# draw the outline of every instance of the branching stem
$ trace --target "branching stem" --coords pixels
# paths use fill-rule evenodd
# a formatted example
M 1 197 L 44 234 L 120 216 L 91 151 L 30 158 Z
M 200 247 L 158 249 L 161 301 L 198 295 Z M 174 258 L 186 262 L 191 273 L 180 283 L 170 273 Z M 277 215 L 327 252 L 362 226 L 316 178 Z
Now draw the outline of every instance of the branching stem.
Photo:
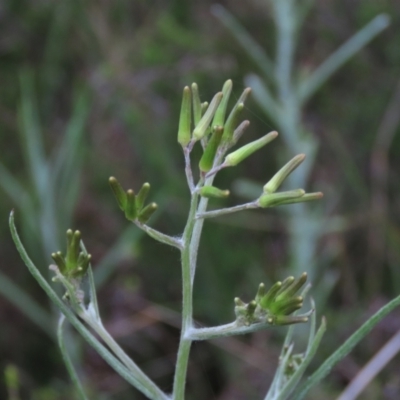
M 156 240 L 160 242 L 177 248 L 180 250 L 184 249 L 183 248 L 182 240 L 162 233 L 150 227 L 149 226 L 138 221 L 135 221 L 135 223 L 138 227 L 144 231 L 151 237 Z
M 221 209 L 205 212 L 200 212 L 196 214 L 196 219 L 203 219 L 216 217 L 240 211 L 252 209 L 257 208 L 259 208 L 257 201 L 252 201 L 254 202 L 251 202 L 236 206 L 228 208 Z

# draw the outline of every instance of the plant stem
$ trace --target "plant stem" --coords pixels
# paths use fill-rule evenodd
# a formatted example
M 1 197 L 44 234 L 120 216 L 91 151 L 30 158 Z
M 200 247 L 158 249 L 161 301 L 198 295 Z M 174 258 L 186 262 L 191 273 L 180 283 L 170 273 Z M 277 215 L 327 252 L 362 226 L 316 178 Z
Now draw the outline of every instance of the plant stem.
M 81 400 L 88 400 L 81 383 L 77 373 L 73 365 L 71 358 L 70 358 L 65 344 L 63 328 L 65 320 L 65 316 L 61 313 L 58 324 L 57 333 L 58 342 L 61 354 L 66 367 L 72 382 Z
M 173 400 L 184 400 L 186 379 L 189 357 L 192 340 L 186 333 L 191 330 L 193 325 L 193 285 L 196 267 L 198 251 L 204 219 L 196 219 L 196 215 L 205 211 L 208 204 L 208 199 L 204 197 L 199 200 L 199 195 L 195 190 L 191 190 L 192 196 L 189 214 L 183 236 L 182 263 L 182 292 L 183 290 L 182 323 L 181 334 L 174 377 Z M 215 176 L 211 176 L 205 180 L 204 185 L 211 185 Z
M 145 224 L 138 222 L 140 221 L 135 221 L 135 223 L 138 227 L 144 231 L 151 237 L 156 240 L 160 242 L 182 250 L 182 243 L 180 239 L 177 239 L 173 237 L 162 233 L 152 228 Z
M 192 341 L 198 341 L 207 340 L 215 338 L 231 336 L 245 334 L 262 330 L 275 327 L 275 326 L 264 322 L 256 323 L 246 326 L 242 325 L 238 325 L 236 321 L 226 324 L 213 327 L 199 328 L 194 328 L 190 329 L 187 333 L 186 339 L 190 339 Z
M 224 215 L 250 209 L 259 208 L 257 201 L 253 201 L 248 203 L 228 208 L 226 208 L 205 212 L 196 214 L 196 219 L 203 219 L 221 216 Z
M 188 185 L 191 192 L 192 193 L 194 189 L 194 183 L 192 171 L 191 166 L 190 154 L 191 148 L 193 145 L 192 143 L 191 147 L 188 147 L 184 148 L 185 166 L 185 172 L 187 180 Z
M 186 338 L 186 332 L 192 327 L 193 307 L 192 279 L 191 278 L 192 273 L 191 256 L 191 241 L 195 222 L 195 217 L 199 195 L 194 191 L 192 195 L 189 214 L 183 237 L 183 248 L 181 253 L 182 261 L 182 321 L 181 334 L 174 377 L 173 400 L 184 400 L 186 377 L 189 357 L 191 344 L 191 340 Z

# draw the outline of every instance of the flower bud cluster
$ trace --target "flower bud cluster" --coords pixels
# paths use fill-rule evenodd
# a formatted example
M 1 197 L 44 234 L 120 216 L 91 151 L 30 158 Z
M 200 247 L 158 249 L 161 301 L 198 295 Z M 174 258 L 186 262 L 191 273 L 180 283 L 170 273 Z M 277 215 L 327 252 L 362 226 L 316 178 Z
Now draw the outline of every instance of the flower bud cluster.
M 184 87 L 183 92 L 178 131 L 178 140 L 185 152 L 190 153 L 196 142 L 201 142 L 204 151 L 199 162 L 199 169 L 202 177 L 226 167 L 236 166 L 256 151 L 276 138 L 278 133 L 274 131 L 257 140 L 247 144 L 225 156 L 228 150 L 235 145 L 250 124 L 248 120 L 240 121 L 240 117 L 244 109 L 244 103 L 251 91 L 250 87 L 244 90 L 229 114 L 227 112 L 230 96 L 232 92 L 232 80 L 227 80 L 224 84 L 221 92 L 217 93 L 209 103 L 201 103 L 197 83 Z M 199 191 L 203 197 L 226 197 L 230 192 L 212 187 Z
M 141 223 L 146 223 L 152 215 L 157 210 L 157 204 L 153 202 L 145 206 L 145 202 L 150 189 L 150 183 L 144 183 L 137 194 L 130 188 L 126 192 L 114 176 L 109 178 L 109 183 L 120 208 L 124 213 L 126 218 L 131 221 L 137 221 Z
M 291 315 L 303 306 L 303 297 L 296 294 L 303 286 L 307 279 L 307 274 L 303 273 L 298 279 L 291 277 L 286 278 L 283 282 L 277 281 L 267 292 L 263 283 L 260 283 L 255 299 L 246 304 L 239 298 L 235 298 L 235 312 L 238 324 L 248 326 L 255 323 L 267 323 L 273 325 L 284 325 L 307 322 L 310 313 L 299 315 Z
M 62 275 L 67 278 L 79 278 L 83 277 L 86 273 L 91 259 L 91 255 L 84 252 L 80 250 L 81 236 L 80 230 L 73 232 L 70 228 L 66 233 L 67 239 L 67 249 L 65 257 L 61 251 L 56 252 L 51 254 L 51 255 L 59 270 Z
M 258 205 L 263 208 L 272 207 L 282 205 L 316 200 L 321 199 L 323 195 L 321 192 L 307 193 L 302 189 L 298 189 L 281 192 L 276 192 L 290 173 L 296 169 L 305 159 L 305 154 L 300 154 L 296 156 L 285 165 L 264 185 L 262 194 L 258 200 Z

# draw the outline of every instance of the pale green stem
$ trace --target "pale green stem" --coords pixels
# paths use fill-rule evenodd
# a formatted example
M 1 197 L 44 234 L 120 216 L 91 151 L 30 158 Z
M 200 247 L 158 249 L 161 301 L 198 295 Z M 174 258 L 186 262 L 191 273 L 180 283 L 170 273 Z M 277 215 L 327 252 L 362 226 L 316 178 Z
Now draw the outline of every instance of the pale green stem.
M 246 334 L 249 333 L 276 327 L 276 326 L 263 322 L 251 324 L 250 326 L 238 325 L 237 321 L 219 326 L 212 327 L 202 328 L 191 328 L 186 334 L 186 339 L 193 341 L 197 341 L 208 340 L 215 338 L 223 337 Z
M 221 209 L 200 213 L 196 214 L 196 219 L 203 219 L 217 217 L 228 214 L 250 209 L 259 208 L 257 201 L 253 201 L 248 203 L 228 208 Z
M 182 242 L 181 240 L 162 233 L 152 228 L 145 224 L 138 222 L 140 221 L 135 221 L 135 223 L 138 227 L 144 231 L 151 237 L 156 240 L 160 242 L 182 250 Z
M 185 387 L 187 370 L 191 344 L 191 340 L 186 339 L 186 332 L 192 327 L 193 309 L 193 299 L 191 273 L 192 266 L 191 263 L 191 240 L 193 235 L 193 231 L 195 223 L 195 216 L 198 203 L 198 194 L 193 192 L 188 219 L 183 236 L 183 247 L 181 255 L 182 259 L 182 320 L 181 335 L 178 352 L 174 378 L 173 397 L 174 400 L 183 400 L 185 393 Z
M 198 250 L 204 221 L 203 219 L 197 219 L 194 224 L 193 231 L 190 244 L 190 261 L 191 281 L 191 285 L 193 285 L 194 280 L 197 261 Z M 204 213 L 206 211 L 209 199 L 205 197 L 201 197 L 197 210 L 194 216 Z M 211 186 L 216 175 L 212 175 L 205 180 L 204 186 Z M 219 159 L 215 164 L 218 164 Z
M 86 400 L 88 399 L 85 393 L 77 373 L 74 367 L 65 344 L 63 328 L 65 320 L 65 316 L 61 313 L 58 324 L 57 333 L 58 342 L 61 354 L 66 367 L 72 382 L 81 400 Z
M 195 219 L 197 213 L 205 212 L 208 204 L 208 198 L 202 197 L 198 202 L 199 194 L 193 189 L 191 204 L 188 219 L 183 236 L 182 263 L 182 279 L 183 297 L 182 320 L 181 337 L 178 351 L 177 360 L 174 378 L 173 400 L 184 400 L 185 396 L 185 387 L 189 356 L 192 340 L 187 337 L 187 332 L 192 329 L 193 321 L 193 285 L 197 261 L 197 256 L 204 219 Z M 212 185 L 215 176 L 211 176 L 205 180 L 204 185 Z M 218 157 L 214 165 L 216 165 L 221 161 Z
M 191 167 L 190 153 L 192 148 L 195 142 L 191 142 L 188 147 L 187 147 L 183 149 L 185 160 L 185 172 L 187 180 L 188 185 L 191 192 L 191 194 L 194 190 L 194 182 L 193 175 Z

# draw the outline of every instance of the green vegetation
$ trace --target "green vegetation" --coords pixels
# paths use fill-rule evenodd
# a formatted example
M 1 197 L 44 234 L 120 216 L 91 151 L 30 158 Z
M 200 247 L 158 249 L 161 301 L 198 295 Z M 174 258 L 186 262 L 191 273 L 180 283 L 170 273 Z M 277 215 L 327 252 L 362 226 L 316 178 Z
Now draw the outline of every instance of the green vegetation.
M 164 392 L 171 393 L 180 328 L 181 290 L 178 252 L 154 242 L 143 230 L 125 221 L 124 214 L 141 225 L 165 233 L 176 239 L 185 223 L 191 201 L 185 182 L 185 163 L 175 139 L 184 147 L 189 143 L 188 121 L 182 122 L 182 87 L 196 81 L 183 92 L 194 97 L 192 129 L 198 125 L 217 88 L 229 77 L 215 103 L 221 102 L 216 115 L 209 114 L 194 136 L 211 135 L 205 153 L 199 144 L 192 151 L 193 170 L 208 174 L 220 145 L 237 141 L 236 148 L 258 141 L 267 131 L 279 131 L 278 138 L 240 163 L 243 152 L 227 158 L 232 167 L 222 169 L 214 184 L 203 185 L 198 195 L 209 200 L 211 209 L 199 215 L 205 219 L 193 295 L 194 319 L 210 327 L 235 319 L 232 299 L 248 320 L 254 318 L 252 300 L 260 281 L 268 288 L 292 275 L 298 278 L 306 270 L 319 315 L 325 315 L 329 324 L 318 352 L 307 339 L 310 334 L 317 344 L 325 328 L 300 324 L 286 336 L 287 349 L 280 350 L 286 327 L 212 341 L 199 341 L 192 346 L 186 392 L 194 399 L 243 397 L 258 398 L 270 388 L 281 391 L 283 381 L 273 377 L 279 353 L 286 362 L 297 364 L 299 349 L 289 347 L 294 340 L 303 354 L 302 368 L 288 387 L 297 384 L 297 377 L 310 375 L 315 383 L 344 354 L 348 362 L 337 367 L 306 398 L 336 398 L 370 359 L 372 363 L 386 342 L 395 353 L 397 312 L 388 317 L 349 356 L 340 345 L 355 331 L 351 347 L 370 329 L 362 324 L 383 304 L 400 294 L 399 235 L 397 227 L 399 98 L 399 61 L 398 4 L 362 2 L 258 1 L 242 4 L 228 0 L 222 8 L 206 1 L 196 5 L 186 1 L 97 3 L 75 1 L 48 4 L 6 0 L 2 9 L 3 30 L 0 107 L 0 179 L 2 227 L 0 286 L 2 333 L 0 341 L 2 369 L 16 378 L 0 381 L 0 398 L 71 399 L 78 393 L 67 377 L 73 365 L 87 398 L 143 398 L 129 384 L 108 368 L 59 314 L 24 269 L 12 243 L 6 221 L 10 209 L 14 209 L 21 240 L 43 277 L 50 283 L 51 254 L 63 249 L 66 229 L 79 229 L 92 256 L 93 278 L 105 327 L 133 360 Z M 366 400 L 398 390 L 396 361 L 386 360 L 361 389 Z M 111 174 L 121 182 L 120 213 L 113 201 L 107 182 Z M 315 199 L 297 188 L 324 193 L 322 201 L 260 209 L 295 200 Z M 296 28 L 284 32 L 287 14 L 278 7 L 294 7 L 290 15 Z M 79 269 L 88 266 L 77 256 L 73 279 L 80 279 Z M 50 284 L 58 299 L 64 296 L 60 284 Z M 245 85 L 252 87 L 252 96 L 241 90 Z M 209 133 L 208 126 L 221 126 L 225 127 Z M 225 209 L 229 215 L 212 218 Z M 89 282 L 83 278 L 83 289 L 87 292 Z M 285 374 L 282 362 L 276 371 Z M 295 299 L 289 308 L 303 303 Z M 119 373 L 128 375 L 122 363 Z M 71 361 L 65 370 L 62 359 Z M 102 354 L 113 361 L 111 352 Z

